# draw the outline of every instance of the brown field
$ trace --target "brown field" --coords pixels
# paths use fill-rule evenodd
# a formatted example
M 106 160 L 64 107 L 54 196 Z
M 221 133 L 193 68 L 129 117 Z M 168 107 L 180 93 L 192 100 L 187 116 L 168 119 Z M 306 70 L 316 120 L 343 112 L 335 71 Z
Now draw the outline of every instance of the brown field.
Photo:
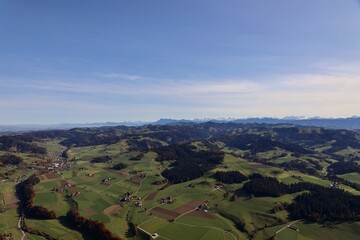
M 46 175 L 44 176 L 48 179 L 54 179 L 58 178 L 58 175 L 55 173 L 47 173 L 42 175 Z
M 115 205 L 111 206 L 107 208 L 103 211 L 103 213 L 109 215 L 117 213 L 121 208 L 121 206 L 119 205 Z
M 256 168 L 260 169 L 265 168 L 269 168 L 270 166 L 265 165 L 261 164 L 254 164 L 253 167 Z
M 192 210 L 199 206 L 199 205 L 204 204 L 204 200 L 193 200 L 173 210 L 169 210 L 158 207 L 155 208 L 151 210 L 151 212 L 154 216 L 167 220 L 175 219 L 176 218 L 182 214 Z M 194 211 L 194 216 L 197 216 L 207 218 L 211 218 L 213 217 L 209 214 L 201 211 Z
M 153 209 L 152 208 L 151 212 L 154 216 L 167 220 L 169 220 L 174 219 L 180 215 L 179 213 L 169 210 L 158 207 L 157 207 Z
M 84 216 L 87 217 L 97 214 L 97 212 L 91 208 L 89 207 L 85 208 L 80 209 L 84 212 Z
M 73 187 L 68 188 L 68 191 L 72 193 L 75 192 L 79 191 L 80 189 L 81 188 L 75 186 Z
M 17 209 L 18 207 L 18 203 L 12 203 L 5 205 L 8 209 Z
M 69 183 L 67 181 L 62 179 L 62 180 L 59 181 L 61 185 L 62 186 L 64 186 Z
M 202 200 L 193 200 L 183 205 L 182 206 L 175 209 L 173 211 L 177 213 L 182 214 L 186 212 L 190 211 L 194 209 L 200 205 L 204 204 L 205 202 Z
M 6 192 L 4 196 L 4 204 L 9 204 L 14 203 L 18 201 L 14 193 L 12 192 Z
M 43 175 L 39 175 L 40 180 L 42 181 L 43 180 L 47 180 L 48 179 L 45 174 L 41 174 Z
M 158 192 L 153 192 L 149 193 L 145 198 L 144 201 L 149 201 L 154 199 Z

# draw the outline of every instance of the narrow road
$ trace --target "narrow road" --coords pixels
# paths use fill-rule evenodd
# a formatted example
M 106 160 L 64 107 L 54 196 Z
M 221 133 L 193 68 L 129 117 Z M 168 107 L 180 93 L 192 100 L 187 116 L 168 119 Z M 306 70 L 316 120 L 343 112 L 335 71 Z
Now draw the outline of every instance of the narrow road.
M 185 215 L 194 211 L 196 211 L 196 207 L 195 209 L 193 209 L 180 215 L 173 220 L 175 221 L 179 218 Z
M 22 230 L 21 225 L 22 219 L 20 216 L 18 222 L 18 228 L 20 232 L 21 230 L 22 236 L 21 240 L 25 240 L 26 234 L 25 236 L 25 232 Z
M 297 222 L 301 221 L 302 220 L 297 220 L 289 224 L 287 224 L 287 225 L 276 232 L 275 235 L 279 233 L 287 228 L 289 228 L 289 227 Z
M 236 238 L 236 236 L 229 232 L 220 228 L 209 226 L 194 225 L 190 224 L 183 223 L 175 221 L 173 223 L 182 225 L 190 227 L 199 228 L 204 228 L 213 229 L 221 231 L 226 234 L 230 235 L 232 237 L 236 240 L 238 240 L 238 238 Z M 140 226 L 157 218 L 163 220 L 163 219 L 155 217 L 152 218 L 144 222 L 139 225 L 138 226 L 139 229 L 146 233 L 150 236 L 151 236 L 151 233 L 148 232 L 142 228 Z M 181 215 L 184 215 L 195 210 L 192 210 L 188 212 L 184 214 Z M 167 237 L 161 236 L 161 238 L 168 239 Z M 179 215 L 178 219 L 180 217 Z
M 145 212 L 150 213 L 151 210 L 155 208 L 165 204 L 166 203 L 163 203 L 156 205 L 150 208 Z

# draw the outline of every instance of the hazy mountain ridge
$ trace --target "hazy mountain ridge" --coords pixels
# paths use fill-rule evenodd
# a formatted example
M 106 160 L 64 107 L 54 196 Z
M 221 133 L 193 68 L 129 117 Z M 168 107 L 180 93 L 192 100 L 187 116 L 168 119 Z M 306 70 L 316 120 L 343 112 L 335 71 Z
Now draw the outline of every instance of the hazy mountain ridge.
M 92 127 L 115 126 L 141 126 L 149 124 L 154 125 L 160 125 L 184 123 L 203 123 L 208 122 L 225 123 L 229 122 L 236 123 L 254 123 L 277 124 L 291 124 L 305 126 L 311 126 L 328 128 L 339 129 L 346 129 L 351 130 L 360 129 L 360 117 L 338 118 L 310 118 L 296 117 L 274 118 L 268 118 L 255 118 L 233 119 L 195 119 L 191 120 L 187 119 L 160 119 L 156 121 L 134 121 L 112 122 L 84 123 L 72 123 L 41 125 L 43 124 L 24 124 L 4 125 L 0 125 L 0 133 L 24 132 L 27 131 L 50 130 L 55 129 L 68 129 L 80 127 Z

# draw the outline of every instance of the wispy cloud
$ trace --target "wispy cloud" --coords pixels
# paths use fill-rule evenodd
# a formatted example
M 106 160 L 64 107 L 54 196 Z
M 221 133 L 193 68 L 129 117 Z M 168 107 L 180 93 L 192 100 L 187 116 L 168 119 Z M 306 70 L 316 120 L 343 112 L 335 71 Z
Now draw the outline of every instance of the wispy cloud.
M 144 95 L 151 96 L 155 95 L 160 96 L 177 96 L 196 95 L 219 94 L 233 94 L 257 91 L 261 88 L 260 84 L 254 82 L 242 80 L 213 79 L 211 80 L 197 80 L 171 81 L 158 79 L 157 81 L 129 82 L 121 82 L 117 83 L 101 81 L 88 81 L 80 79 L 73 81 L 43 81 L 21 80 L 0 80 L 0 86 L 6 87 L 19 88 L 42 91 L 93 94 L 131 95 Z
M 100 77 L 111 79 L 129 80 L 135 81 L 136 80 L 142 80 L 146 78 L 146 77 L 138 75 L 127 74 L 121 73 L 98 73 L 97 75 Z
M 111 120 L 142 120 L 145 112 L 148 120 L 163 117 L 187 118 L 206 117 L 233 117 L 298 115 L 309 116 L 345 116 L 360 115 L 359 107 L 360 103 L 360 76 L 354 67 L 342 67 L 321 73 L 311 74 L 295 74 L 276 76 L 269 76 L 256 80 L 237 78 L 210 78 L 174 80 L 164 79 L 149 79 L 145 77 L 134 77 L 132 81 L 120 80 L 114 78 L 88 79 L 75 79 L 42 81 L 27 79 L 18 79 L 0 78 L 0 110 L 5 112 L 15 108 L 26 113 L 31 108 L 43 113 L 56 110 L 55 115 L 72 114 L 74 118 L 77 112 L 83 116 L 98 116 L 97 120 L 107 117 Z M 10 94 L 12 89 L 17 89 L 18 95 Z

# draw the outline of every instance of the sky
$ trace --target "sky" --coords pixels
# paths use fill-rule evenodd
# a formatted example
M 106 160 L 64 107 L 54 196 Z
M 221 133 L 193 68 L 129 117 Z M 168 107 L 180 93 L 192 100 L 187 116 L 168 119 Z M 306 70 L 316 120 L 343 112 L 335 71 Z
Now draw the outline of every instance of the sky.
M 205 118 L 231 118 L 296 116 L 347 117 L 360 115 L 360 1 L 352 0 L 229 0 L 225 1 L 215 0 L 120 0 L 95 1 L 91 0 L 0 0 L 0 124 L 40 124 L 133 121 L 149 121 L 164 118 L 184 119 Z

